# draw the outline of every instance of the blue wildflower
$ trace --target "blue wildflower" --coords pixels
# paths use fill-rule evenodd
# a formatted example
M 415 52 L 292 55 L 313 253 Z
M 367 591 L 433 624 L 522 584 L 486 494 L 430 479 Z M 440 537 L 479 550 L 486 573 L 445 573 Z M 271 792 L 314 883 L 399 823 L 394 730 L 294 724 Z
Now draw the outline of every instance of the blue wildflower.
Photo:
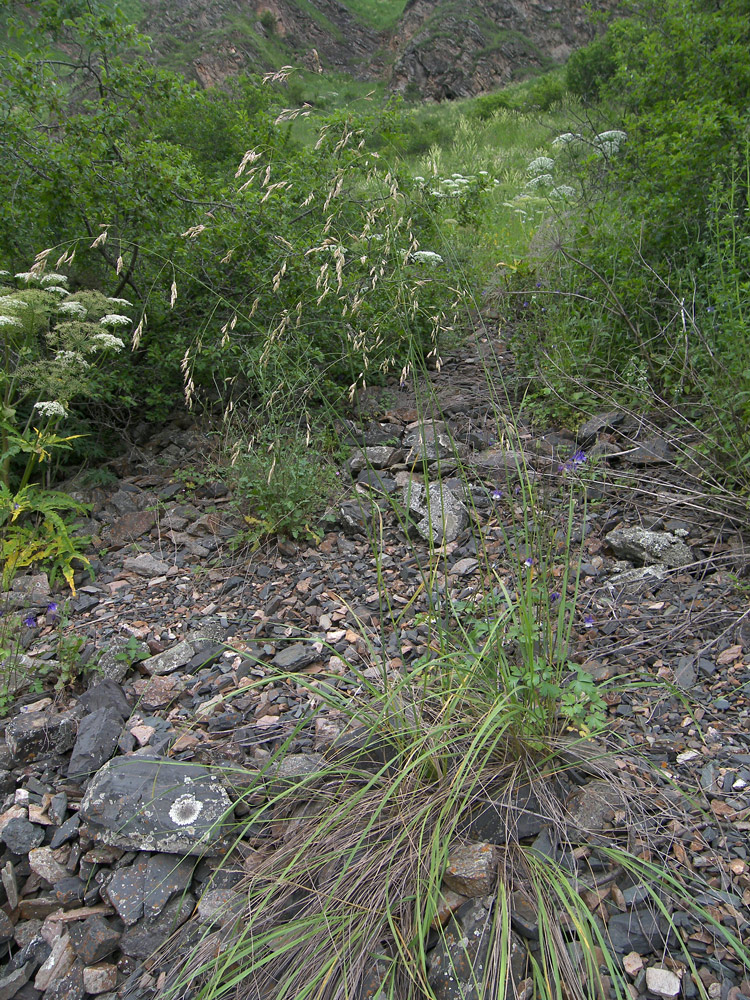
M 559 592 L 551 592 L 549 596 L 550 596 L 550 601 L 551 603 L 555 603 L 560 599 L 561 595 Z
M 593 628 L 595 624 L 595 620 L 593 616 L 589 614 L 584 617 L 584 624 L 587 629 Z
M 503 491 L 496 488 L 491 494 L 491 498 L 496 501 L 498 501 L 503 498 Z
M 36 620 L 33 616 L 29 615 L 24 619 L 23 624 L 28 628 L 32 628 L 36 627 Z
M 533 566 L 533 558 L 529 556 L 525 560 L 524 558 L 524 563 L 523 563 L 525 567 L 530 568 Z

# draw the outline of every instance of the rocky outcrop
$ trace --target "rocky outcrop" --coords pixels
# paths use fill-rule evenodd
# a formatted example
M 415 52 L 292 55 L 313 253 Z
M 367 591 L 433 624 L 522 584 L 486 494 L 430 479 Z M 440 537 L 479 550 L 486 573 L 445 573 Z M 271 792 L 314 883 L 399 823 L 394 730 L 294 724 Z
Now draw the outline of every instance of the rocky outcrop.
M 207 87 L 220 84 L 244 71 L 261 72 L 279 68 L 282 61 L 312 70 L 326 69 L 347 73 L 358 78 L 386 79 L 391 89 L 435 100 L 473 96 L 496 88 L 527 72 L 563 62 L 573 50 L 591 39 L 596 29 L 583 5 L 565 0 L 553 5 L 529 0 L 408 0 L 402 16 L 392 31 L 377 31 L 336 0 L 208 0 L 145 0 L 141 27 L 152 37 L 154 58 L 181 69 Z M 595 0 L 594 9 L 614 7 L 612 0 Z
M 390 77 L 390 86 L 398 92 L 413 91 L 432 101 L 471 97 L 497 88 L 534 69 L 543 69 L 564 62 L 573 51 L 593 38 L 596 29 L 583 5 L 566 0 L 551 4 L 522 0 L 473 0 L 460 4 L 447 0 L 409 0 L 390 44 L 395 57 Z M 593 7 L 612 7 L 608 0 L 600 0 Z

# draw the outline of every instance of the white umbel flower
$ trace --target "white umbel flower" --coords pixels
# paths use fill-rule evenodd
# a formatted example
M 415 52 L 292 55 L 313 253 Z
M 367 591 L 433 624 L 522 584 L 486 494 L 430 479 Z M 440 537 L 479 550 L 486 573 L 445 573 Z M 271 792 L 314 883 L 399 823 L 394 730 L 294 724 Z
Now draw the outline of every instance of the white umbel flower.
M 543 173 L 531 178 L 524 186 L 524 189 L 531 190 L 535 190 L 539 188 L 544 188 L 549 187 L 554 184 L 554 179 L 552 175 L 548 173 Z
M 40 401 L 34 404 L 34 408 L 42 415 L 48 417 L 64 417 L 68 414 L 65 408 L 59 401 Z
M 22 324 L 19 318 L 14 316 L 0 315 L 0 328 L 21 328 Z
M 86 369 L 90 367 L 89 363 L 84 359 L 80 353 L 76 351 L 67 350 L 58 352 L 55 356 L 55 361 L 65 367 L 77 367 Z
M 64 297 L 68 295 L 69 291 L 65 287 L 57 285 L 49 285 L 44 288 L 44 291 L 54 293 Z
M 549 198 L 568 199 L 576 197 L 577 193 L 575 189 L 568 185 L 559 185 L 549 192 Z
M 29 304 L 23 300 L 9 297 L 0 298 L 0 304 L 3 310 L 14 312 L 19 312 L 29 308 Z
M 531 161 L 527 167 L 527 172 L 534 175 L 547 174 L 551 173 L 554 167 L 554 161 L 551 157 L 540 156 Z
M 552 146 L 556 148 L 569 146 L 578 142 L 583 138 L 580 134 L 567 132 L 556 137 L 552 142 Z
M 120 306 L 125 307 L 132 307 L 132 302 L 124 298 L 112 297 L 108 297 L 107 301 Z
M 40 284 L 44 287 L 52 285 L 65 285 L 69 280 L 67 276 L 59 273 L 52 272 L 44 275 L 40 278 Z
M 124 347 L 124 343 L 120 338 L 110 334 L 104 333 L 93 335 L 91 343 L 91 349 L 100 348 L 113 350 L 117 352 L 121 351 Z
M 120 314 L 108 314 L 103 317 L 99 321 L 101 325 L 114 327 L 123 326 L 129 326 L 133 323 L 130 317 Z
M 82 319 L 87 315 L 87 310 L 81 301 L 73 300 L 60 303 L 58 310 L 59 312 L 64 314 L 78 317 Z
M 38 280 L 38 276 L 32 272 L 19 272 L 15 274 L 15 278 L 24 283 L 29 284 L 30 282 Z
M 428 264 L 432 266 L 436 266 L 443 263 L 443 259 L 442 256 L 432 251 L 420 250 L 411 253 L 409 259 L 415 263 L 424 264 Z

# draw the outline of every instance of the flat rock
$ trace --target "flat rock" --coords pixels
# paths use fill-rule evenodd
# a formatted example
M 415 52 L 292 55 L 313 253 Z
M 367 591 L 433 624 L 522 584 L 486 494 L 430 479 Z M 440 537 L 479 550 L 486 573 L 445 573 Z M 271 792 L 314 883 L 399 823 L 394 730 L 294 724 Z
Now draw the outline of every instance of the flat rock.
M 111 680 L 115 683 L 122 681 L 133 663 L 146 658 L 151 654 L 146 643 L 134 642 L 132 636 L 117 635 L 111 639 L 109 643 L 100 655 L 97 665 L 97 670 L 100 677 Z
M 101 916 L 94 916 L 82 921 L 72 922 L 69 930 L 69 934 L 74 951 L 85 965 L 93 965 L 111 954 L 118 948 L 121 934 L 116 930 Z
M 41 845 L 44 839 L 44 829 L 40 826 L 31 823 L 23 817 L 13 817 L 5 824 L 0 834 L 0 838 L 13 854 L 22 855 Z
M 468 820 L 464 834 L 476 840 L 504 846 L 509 840 L 520 840 L 537 836 L 543 828 L 549 824 L 550 819 L 533 789 L 528 786 L 510 791 L 499 790 L 497 794 L 489 793 L 484 805 L 478 804 Z
M 46 712 L 30 712 L 18 715 L 9 722 L 6 728 L 6 744 L 12 756 L 18 761 L 25 763 L 52 755 L 62 754 L 71 749 L 75 742 L 77 729 L 77 716 L 75 712 L 69 712 L 53 715 Z
M 101 709 L 110 709 L 118 714 L 123 721 L 131 715 L 131 707 L 120 685 L 108 677 L 103 677 L 78 698 L 78 705 L 89 714 Z
M 621 411 L 614 410 L 601 414 L 595 415 L 588 419 L 579 429 L 577 434 L 577 438 L 580 443 L 585 446 L 595 440 L 596 436 L 605 431 L 613 430 L 621 424 L 625 418 L 625 414 Z
M 431 461 L 452 456 L 455 450 L 453 442 L 445 424 L 439 420 L 426 423 L 423 423 L 409 429 L 403 438 L 403 446 L 410 450 L 406 458 L 407 464 L 422 461 Z
M 194 656 L 196 651 L 195 645 L 188 640 L 184 640 L 164 651 L 141 661 L 141 666 L 150 676 L 161 676 L 169 674 L 188 664 Z
M 103 536 L 106 543 L 113 546 L 122 546 L 134 541 L 149 532 L 154 526 L 156 522 L 156 515 L 154 511 L 146 510 L 142 511 L 135 511 L 125 514 L 114 521 Z
M 79 723 L 77 737 L 69 762 L 67 773 L 71 779 L 78 780 L 96 772 L 116 751 L 123 721 L 119 711 L 108 708 L 101 708 L 86 716 Z
M 457 844 L 450 848 L 446 870 L 442 881 L 451 889 L 469 898 L 489 895 L 493 889 L 497 871 L 497 860 L 494 846 L 488 843 Z
M 177 763 L 157 756 L 135 754 L 110 760 L 93 778 L 81 803 L 79 814 L 93 835 L 105 843 L 127 849 L 196 855 L 221 855 L 227 850 L 227 825 L 231 812 L 231 804 L 218 776 L 201 766 Z
M 127 557 L 124 561 L 123 566 L 126 571 L 130 571 L 147 578 L 153 578 L 166 575 L 169 569 L 169 564 L 149 553 L 144 552 L 134 557 Z
M 124 954 L 139 959 L 146 959 L 178 928 L 191 916 L 195 908 L 195 899 L 191 894 L 185 893 L 173 899 L 155 919 L 142 919 L 122 935 L 120 946 Z
M 407 523 L 407 533 L 415 534 L 436 545 L 454 541 L 468 524 L 468 512 L 463 502 L 455 493 L 448 489 L 443 489 L 439 483 L 433 483 L 429 489 L 419 482 L 411 482 L 403 491 L 403 502 L 412 520 Z
M 503 481 L 517 479 L 526 473 L 527 469 L 526 459 L 522 452 L 507 449 L 500 447 L 493 447 L 482 451 L 473 456 L 470 461 L 480 474 L 493 476 Z
M 627 559 L 640 566 L 648 564 L 658 564 L 672 568 L 688 565 L 694 561 L 691 551 L 683 541 L 669 532 L 660 532 L 652 531 L 636 526 L 626 528 L 611 530 L 605 537 L 605 541 L 618 558 Z
M 285 647 L 273 657 L 271 664 L 277 669 L 285 671 L 297 671 L 320 659 L 321 654 L 313 648 L 312 643 L 298 642 Z
M 568 821 L 574 829 L 583 833 L 593 833 L 600 832 L 609 826 L 614 817 L 616 810 L 624 808 L 623 792 L 614 785 L 606 781 L 591 781 L 577 790 L 568 803 Z
M 646 969 L 646 985 L 649 991 L 657 996 L 664 998 L 670 998 L 677 997 L 681 990 L 681 977 L 674 972 L 665 968 L 653 966 Z
M 636 908 L 623 913 L 617 913 L 610 917 L 608 924 L 608 933 L 613 949 L 619 954 L 625 954 L 634 951 L 641 955 L 662 950 L 666 935 L 663 918 L 646 908 Z

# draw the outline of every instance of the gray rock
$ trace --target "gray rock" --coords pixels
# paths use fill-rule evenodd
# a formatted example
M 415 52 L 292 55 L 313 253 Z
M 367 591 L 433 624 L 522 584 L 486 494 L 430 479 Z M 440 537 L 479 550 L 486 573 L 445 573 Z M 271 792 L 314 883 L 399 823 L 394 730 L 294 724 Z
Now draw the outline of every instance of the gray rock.
M 111 708 L 102 708 L 84 717 L 79 724 L 77 737 L 71 756 L 67 772 L 69 778 L 76 780 L 87 777 L 97 771 L 115 753 L 123 722 L 121 715 Z
M 145 510 L 127 513 L 113 521 L 103 536 L 106 543 L 112 546 L 122 546 L 134 541 L 150 531 L 157 521 L 155 511 Z
M 195 646 L 191 641 L 184 640 L 171 647 L 163 652 L 147 658 L 141 661 L 141 665 L 150 676 L 159 676 L 169 674 L 188 664 L 192 659 L 196 651 Z
M 19 762 L 26 763 L 53 755 L 62 754 L 71 749 L 75 742 L 76 737 L 78 712 L 68 712 L 57 715 L 51 715 L 45 712 L 18 714 L 9 722 L 6 729 L 6 744 L 13 758 Z
M 133 641 L 133 637 L 115 636 L 101 654 L 97 666 L 99 675 L 116 683 L 122 681 L 133 663 L 149 657 L 150 653 L 147 644 Z
M 411 428 L 403 437 L 403 445 L 410 450 L 405 458 L 408 464 L 421 461 L 432 461 L 453 456 L 455 449 L 453 442 L 445 424 L 440 421 L 431 421 Z
M 622 460 L 633 465 L 644 466 L 673 462 L 674 458 L 674 453 L 666 441 L 658 436 L 645 441 L 633 449 L 627 449 L 622 456 Z
M 363 442 L 367 447 L 388 444 L 396 444 L 399 442 L 402 430 L 401 425 L 390 423 L 381 423 L 373 421 L 365 429 L 363 433 Z
M 83 964 L 77 960 L 66 975 L 52 982 L 44 993 L 44 1000 L 83 1000 L 85 993 L 83 978 Z
M 247 904 L 246 896 L 230 888 L 216 888 L 209 890 L 203 894 L 198 903 L 197 916 L 199 923 L 226 926 L 233 924 L 240 918 Z
M 619 955 L 634 951 L 641 955 L 655 951 L 661 951 L 665 941 L 665 923 L 664 918 L 654 913 L 651 909 L 642 908 L 614 914 L 608 922 L 608 933 L 613 948 Z
M 690 550 L 681 539 L 668 532 L 657 532 L 634 526 L 634 527 L 611 530 L 605 537 L 605 541 L 618 558 L 627 559 L 640 566 L 648 564 L 658 564 L 672 568 L 684 566 L 694 561 Z
M 492 896 L 466 902 L 449 921 L 441 932 L 438 943 L 428 956 L 428 981 L 435 994 L 436 1000 L 482 1000 L 481 987 L 491 948 L 493 937 Z M 519 983 L 524 973 L 526 958 L 526 948 L 516 934 L 511 931 L 510 940 L 510 970 L 513 981 Z
M 320 659 L 322 655 L 312 647 L 311 643 L 298 642 L 286 647 L 274 656 L 271 663 L 277 669 L 285 671 L 294 671 L 299 670 Z
M 17 816 L 8 821 L 0 834 L 0 838 L 12 853 L 19 855 L 24 855 L 40 845 L 44 839 L 44 831 L 42 827 L 32 823 L 22 817 Z
M 464 504 L 455 493 L 447 489 L 443 489 L 439 483 L 435 483 L 428 490 L 423 483 L 411 482 L 403 491 L 403 502 L 412 520 L 407 523 L 407 533 L 415 534 L 436 545 L 455 540 L 468 524 L 468 513 Z
M 359 474 L 357 478 L 357 482 L 360 486 L 364 486 L 378 493 L 386 495 L 390 495 L 395 492 L 397 485 L 394 479 L 384 474 L 373 469 L 364 469 Z
M 465 835 L 475 840 L 504 846 L 510 840 L 521 840 L 531 837 L 535 837 L 550 823 L 550 818 L 533 789 L 527 786 L 510 792 L 503 789 L 495 793 L 490 791 L 484 805 L 479 804 L 472 813 L 466 826 Z
M 101 709 L 108 709 L 117 713 L 123 721 L 131 715 L 131 707 L 120 685 L 108 677 L 100 677 L 97 683 L 91 685 L 78 699 L 78 705 L 89 714 Z
M 525 457 L 522 452 L 507 449 L 500 447 L 494 447 L 483 451 L 473 456 L 470 461 L 480 474 L 494 476 L 501 482 L 518 479 L 524 475 L 528 476 L 529 472 Z
M 151 554 L 145 552 L 133 557 L 128 557 L 124 560 L 123 569 L 134 572 L 141 576 L 148 578 L 153 578 L 166 575 L 169 569 L 169 564 L 157 558 Z
M 347 463 L 349 470 L 354 474 L 366 469 L 384 469 L 391 465 L 398 453 L 398 449 L 385 446 L 373 446 L 357 450 L 350 457 Z
M 0 1000 L 13 1000 L 17 995 L 19 990 L 28 982 L 33 970 L 30 963 L 19 968 L 0 978 Z
M 576 791 L 568 803 L 568 820 L 574 830 L 584 833 L 600 832 L 611 823 L 616 810 L 624 808 L 623 790 L 611 783 L 602 780 L 589 782 Z
M 106 887 L 105 893 L 121 920 L 128 926 L 136 923 L 144 914 L 146 874 L 148 866 L 149 854 L 141 853 L 132 864 L 116 870 Z
M 144 917 L 122 935 L 120 947 L 124 954 L 139 959 L 146 959 L 172 935 L 192 914 L 195 907 L 195 899 L 190 893 L 184 893 L 170 901 L 157 918 L 151 920 Z
M 579 428 L 577 436 L 579 442 L 584 446 L 590 443 L 601 433 L 605 431 L 612 430 L 624 422 L 625 414 L 619 411 L 610 411 L 603 414 L 596 415 L 590 418 Z
M 127 849 L 198 855 L 218 855 L 226 852 L 231 803 L 218 777 L 202 766 L 178 763 L 147 754 L 135 754 L 111 760 L 94 776 L 81 803 L 79 814 L 91 833 L 105 843 Z
M 112 927 L 106 920 L 99 916 L 94 916 L 80 922 L 72 922 L 68 932 L 74 952 L 87 965 L 93 965 L 111 954 L 118 948 L 121 934 Z
M 312 792 L 330 772 L 330 765 L 327 765 L 322 755 L 313 753 L 307 754 L 290 754 L 285 757 L 274 767 L 269 772 L 268 794 L 272 798 L 283 794 L 283 803 L 298 802 L 310 798 Z
M 196 864 L 191 860 L 178 855 L 161 853 L 152 855 L 147 862 L 144 884 L 143 912 L 147 918 L 152 919 L 158 916 L 173 897 L 186 891 L 190 885 Z

